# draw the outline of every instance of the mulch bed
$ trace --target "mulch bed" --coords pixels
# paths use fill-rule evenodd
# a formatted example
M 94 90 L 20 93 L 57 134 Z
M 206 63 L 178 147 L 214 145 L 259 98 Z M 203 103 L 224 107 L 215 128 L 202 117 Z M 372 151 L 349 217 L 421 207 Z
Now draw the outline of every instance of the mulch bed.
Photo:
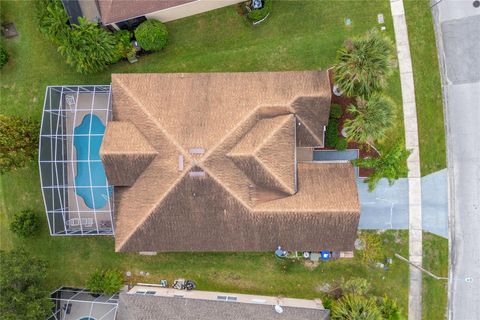
M 351 120 L 352 116 L 346 111 L 348 105 L 354 102 L 354 98 L 343 96 L 338 97 L 333 94 L 333 73 L 330 68 L 329 73 L 330 83 L 332 92 L 331 96 L 331 100 L 332 104 L 336 104 L 341 106 L 343 111 L 342 116 L 339 120 L 338 135 L 339 137 L 343 136 L 341 134 L 345 120 L 350 118 Z M 378 157 L 379 153 L 373 148 L 366 144 L 361 144 L 354 142 L 348 142 L 347 149 L 359 149 L 359 158 L 374 157 Z M 360 177 L 366 177 L 373 173 L 374 169 L 359 168 L 359 173 Z M 324 147 L 319 149 L 328 150 L 335 150 L 335 148 Z

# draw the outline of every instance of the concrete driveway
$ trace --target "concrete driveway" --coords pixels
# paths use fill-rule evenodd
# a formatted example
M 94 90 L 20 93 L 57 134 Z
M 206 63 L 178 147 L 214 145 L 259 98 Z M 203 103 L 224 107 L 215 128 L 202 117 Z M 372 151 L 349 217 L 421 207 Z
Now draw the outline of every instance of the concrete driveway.
M 473 1 L 441 0 L 432 9 L 435 22 L 436 36 L 442 70 L 442 78 L 445 103 L 445 118 L 447 130 L 447 152 L 449 172 L 450 246 L 448 319 L 468 320 L 479 319 L 480 311 L 480 170 L 480 27 L 480 8 L 473 8 Z
M 360 229 L 409 229 L 408 196 L 408 182 L 406 178 L 401 178 L 390 187 L 386 179 L 382 179 L 379 184 L 373 192 L 368 192 L 367 186 L 362 179 L 357 179 L 357 183 L 361 205 L 361 216 L 359 226 Z M 447 238 L 448 236 L 448 212 L 447 189 L 447 170 L 445 169 L 421 178 L 422 188 L 422 226 L 423 230 Z

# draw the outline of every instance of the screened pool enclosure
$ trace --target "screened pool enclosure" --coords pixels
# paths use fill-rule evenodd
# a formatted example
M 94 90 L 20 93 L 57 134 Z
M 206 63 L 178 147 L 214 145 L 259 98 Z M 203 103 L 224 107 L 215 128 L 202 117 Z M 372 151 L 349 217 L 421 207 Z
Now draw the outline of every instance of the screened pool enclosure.
M 51 235 L 81 235 L 114 234 L 113 217 L 113 187 L 108 184 L 103 165 L 100 158 L 99 152 L 105 129 L 108 122 L 111 118 L 111 87 L 107 85 L 101 86 L 53 86 L 47 87 L 43 112 L 40 136 L 39 153 L 39 166 L 42 191 Z
M 51 315 L 47 320 L 115 320 L 118 306 L 118 294 L 108 295 L 95 294 L 85 289 L 72 288 L 66 287 L 61 287 L 51 294 L 51 299 L 54 304 Z

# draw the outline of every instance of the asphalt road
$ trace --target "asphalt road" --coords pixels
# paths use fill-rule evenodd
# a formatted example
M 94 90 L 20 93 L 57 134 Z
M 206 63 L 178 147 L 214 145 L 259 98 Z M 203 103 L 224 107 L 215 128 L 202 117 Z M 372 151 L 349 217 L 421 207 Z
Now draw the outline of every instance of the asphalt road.
M 448 307 L 448 319 L 471 320 L 480 319 L 480 8 L 473 8 L 473 0 L 440 0 L 433 8 L 442 73 L 443 89 L 445 104 L 445 118 L 447 130 L 447 151 L 449 175 L 450 241 L 449 296 Z

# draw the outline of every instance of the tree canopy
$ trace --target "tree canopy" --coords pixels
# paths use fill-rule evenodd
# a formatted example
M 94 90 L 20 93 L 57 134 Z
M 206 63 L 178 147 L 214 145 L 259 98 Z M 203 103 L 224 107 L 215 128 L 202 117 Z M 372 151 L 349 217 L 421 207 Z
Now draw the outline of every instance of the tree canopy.
M 38 151 L 38 146 L 40 125 L 39 122 L 30 118 L 24 118 L 16 116 L 0 115 L 0 173 L 4 173 L 13 169 L 22 167 L 35 158 Z
M 373 144 L 373 142 L 384 138 L 386 131 L 394 124 L 395 116 L 395 110 L 392 100 L 379 93 L 374 93 L 367 100 L 361 97 L 357 98 L 357 102 L 348 106 L 347 110 L 354 118 L 345 120 L 344 126 L 347 138 L 350 141 L 354 141 L 360 143 L 368 143 Z
M 2 318 L 10 320 L 19 319 L 33 320 L 42 319 L 46 319 L 49 314 L 50 316 L 53 305 L 47 293 L 41 287 L 42 282 L 45 278 L 46 274 L 46 265 L 44 261 L 32 257 L 25 251 L 20 249 L 8 252 L 4 251 L 0 251 L 0 314 Z
M 365 183 L 368 183 L 369 191 L 373 191 L 380 180 L 380 179 L 384 178 L 388 179 L 390 186 L 399 178 L 408 174 L 408 170 L 405 164 L 411 152 L 410 150 L 406 150 L 400 143 L 395 146 L 377 158 L 360 158 L 353 161 L 354 165 L 365 168 L 371 168 L 375 170 L 369 177 L 365 179 Z
M 357 37 L 347 41 L 337 52 L 337 61 L 334 67 L 334 82 L 347 96 L 368 96 L 374 92 L 380 91 L 386 87 L 388 78 L 391 74 L 395 59 L 395 52 L 393 42 L 388 38 L 377 30 L 373 29 L 361 37 Z

